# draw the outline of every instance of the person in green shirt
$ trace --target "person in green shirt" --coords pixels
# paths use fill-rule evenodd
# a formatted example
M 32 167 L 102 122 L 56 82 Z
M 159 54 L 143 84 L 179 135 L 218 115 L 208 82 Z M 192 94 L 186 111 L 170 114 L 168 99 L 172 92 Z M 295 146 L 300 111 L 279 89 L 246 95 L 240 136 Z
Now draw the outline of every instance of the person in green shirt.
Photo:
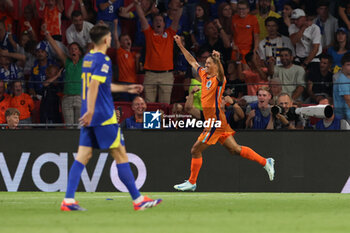
M 77 42 L 73 42 L 69 44 L 68 49 L 68 55 L 66 55 L 62 49 L 58 46 L 56 42 L 48 32 L 45 33 L 46 38 L 53 49 L 56 53 L 58 57 L 62 62 L 65 68 L 64 84 L 64 88 L 63 92 L 64 96 L 62 100 L 62 110 L 65 123 L 70 125 L 73 124 L 78 124 L 80 115 L 81 107 L 81 78 L 83 55 L 83 51 L 81 47 Z

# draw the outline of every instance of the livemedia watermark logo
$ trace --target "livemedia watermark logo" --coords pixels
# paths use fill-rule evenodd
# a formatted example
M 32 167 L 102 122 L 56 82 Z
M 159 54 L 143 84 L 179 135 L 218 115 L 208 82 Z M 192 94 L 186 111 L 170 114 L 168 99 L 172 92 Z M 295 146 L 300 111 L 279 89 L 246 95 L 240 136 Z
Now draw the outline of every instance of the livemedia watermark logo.
M 143 128 L 146 129 L 190 129 L 213 128 L 213 127 L 217 128 L 221 127 L 222 122 L 214 118 L 210 118 L 206 120 L 202 120 L 193 118 L 192 115 L 179 114 L 175 114 L 169 115 L 163 114 L 158 110 L 155 112 L 144 112 L 144 119 Z

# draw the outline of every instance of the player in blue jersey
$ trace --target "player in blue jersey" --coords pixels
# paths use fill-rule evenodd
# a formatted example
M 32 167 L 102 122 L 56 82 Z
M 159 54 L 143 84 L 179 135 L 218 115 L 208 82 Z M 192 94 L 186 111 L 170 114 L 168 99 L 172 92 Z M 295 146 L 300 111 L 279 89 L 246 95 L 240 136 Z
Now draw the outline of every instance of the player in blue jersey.
M 112 75 L 112 66 L 110 58 L 104 54 L 111 43 L 111 34 L 109 28 L 103 25 L 96 25 L 91 29 L 90 34 L 91 39 L 94 44 L 94 48 L 84 57 L 82 69 L 82 106 L 80 122 L 82 126 L 80 134 L 80 139 L 77 157 L 72 166 L 69 173 L 67 191 L 61 206 L 61 211 L 79 211 L 86 210 L 78 205 L 74 198 L 80 179 L 82 171 L 92 156 L 93 148 L 105 149 L 109 149 L 109 152 L 116 161 L 119 178 L 127 188 L 133 200 L 134 210 L 141 210 L 158 205 L 163 200 L 159 199 L 153 200 L 147 197 L 141 195 L 135 185 L 135 181 L 127 157 L 123 135 L 117 121 L 111 92 L 128 92 L 134 94 L 140 93 L 143 88 L 141 85 L 117 85 L 111 83 Z

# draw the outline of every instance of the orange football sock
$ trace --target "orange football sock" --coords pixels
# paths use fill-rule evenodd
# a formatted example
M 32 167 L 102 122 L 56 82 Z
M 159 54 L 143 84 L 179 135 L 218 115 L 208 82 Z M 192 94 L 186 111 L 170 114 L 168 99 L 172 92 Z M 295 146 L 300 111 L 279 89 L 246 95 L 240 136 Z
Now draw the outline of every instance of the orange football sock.
M 266 159 L 258 154 L 253 150 L 250 148 L 245 146 L 241 146 L 241 151 L 240 156 L 241 156 L 247 159 L 258 162 L 260 164 L 263 166 L 267 165 L 266 164 Z
M 202 165 L 202 157 L 198 158 L 192 158 L 191 165 L 191 174 L 189 180 L 189 181 L 191 184 L 195 184 L 200 170 Z

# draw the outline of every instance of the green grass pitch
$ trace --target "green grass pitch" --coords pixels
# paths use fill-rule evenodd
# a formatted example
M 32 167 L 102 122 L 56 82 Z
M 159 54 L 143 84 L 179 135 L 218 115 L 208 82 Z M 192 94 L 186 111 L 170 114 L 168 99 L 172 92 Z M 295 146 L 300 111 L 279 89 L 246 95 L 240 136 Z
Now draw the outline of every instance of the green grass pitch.
M 134 233 L 143 232 L 158 233 L 186 232 L 217 233 L 225 232 L 250 233 L 282 233 L 286 232 L 297 233 L 325 233 L 350 232 L 350 194 L 316 194 L 294 193 L 178 193 L 146 193 L 152 198 L 163 198 L 163 203 L 156 207 L 145 211 L 135 212 L 132 207 L 131 200 L 127 193 L 77 193 L 76 197 L 80 202 L 81 206 L 89 210 L 85 212 L 60 212 L 59 207 L 64 194 L 60 193 L 26 192 L 9 193 L 0 191 L 0 232 L 33 233 L 47 232 L 52 233 L 60 232 L 79 233 L 104 233 L 113 232 L 122 233 L 127 232 Z

